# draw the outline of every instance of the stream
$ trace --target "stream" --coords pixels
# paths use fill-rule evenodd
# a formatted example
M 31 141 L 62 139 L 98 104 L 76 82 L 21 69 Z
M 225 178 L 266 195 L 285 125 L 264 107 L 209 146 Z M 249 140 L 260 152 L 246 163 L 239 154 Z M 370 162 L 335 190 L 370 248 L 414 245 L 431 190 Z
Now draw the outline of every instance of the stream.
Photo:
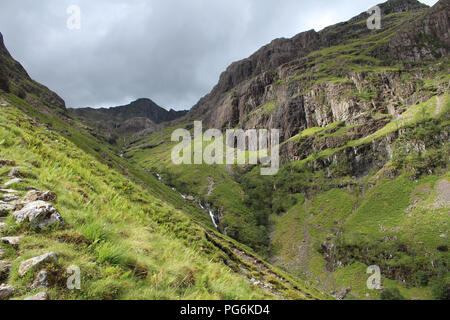
M 196 202 L 200 207 L 202 210 L 209 214 L 210 217 L 212 222 L 216 229 L 219 227 L 218 222 L 219 222 L 213 210 L 209 208 L 211 204 L 207 203 L 206 207 L 198 200 L 191 196 L 186 195 L 180 192 L 175 188 L 171 186 L 171 189 L 179 194 L 183 199 Z M 164 183 L 161 175 L 157 173 L 155 173 L 156 176 L 159 182 Z

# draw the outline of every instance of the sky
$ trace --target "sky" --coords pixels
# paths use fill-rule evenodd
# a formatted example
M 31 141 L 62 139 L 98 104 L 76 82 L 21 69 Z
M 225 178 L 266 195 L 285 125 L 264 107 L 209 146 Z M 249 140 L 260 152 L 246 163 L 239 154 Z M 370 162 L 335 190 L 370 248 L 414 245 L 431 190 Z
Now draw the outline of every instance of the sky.
M 66 102 L 67 107 L 109 107 L 127 104 L 139 98 L 150 98 L 162 107 L 181 110 L 190 108 L 214 87 L 221 73 L 233 62 L 247 57 L 264 45 L 279 37 L 289 38 L 303 31 L 314 29 L 318 31 L 329 25 L 347 20 L 382 1 L 368 0 L 184 0 L 0 0 L 0 31 L 4 37 L 5 44 L 13 57 L 23 65 L 33 79 L 45 85 L 60 95 Z M 421 0 L 425 4 L 434 5 L 438 0 Z M 75 6 L 80 9 L 79 21 L 76 12 L 70 9 Z

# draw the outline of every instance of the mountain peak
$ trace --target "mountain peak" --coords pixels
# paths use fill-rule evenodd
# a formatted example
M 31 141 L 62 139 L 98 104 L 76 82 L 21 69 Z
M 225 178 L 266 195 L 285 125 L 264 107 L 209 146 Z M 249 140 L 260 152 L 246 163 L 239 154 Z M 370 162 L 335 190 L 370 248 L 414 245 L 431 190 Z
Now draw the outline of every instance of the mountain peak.
M 419 10 L 421 9 L 428 8 L 428 6 L 416 0 L 387 0 L 389 1 L 383 3 L 379 5 L 382 9 L 384 14 L 387 14 L 399 12 L 403 12 Z

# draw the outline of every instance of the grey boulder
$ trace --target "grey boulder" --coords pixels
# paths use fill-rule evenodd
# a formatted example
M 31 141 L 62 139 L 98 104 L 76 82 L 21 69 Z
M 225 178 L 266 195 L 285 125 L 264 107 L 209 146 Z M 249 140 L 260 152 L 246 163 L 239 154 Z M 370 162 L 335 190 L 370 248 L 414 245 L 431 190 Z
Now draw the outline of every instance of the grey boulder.
M 24 261 L 20 264 L 18 271 L 19 276 L 21 277 L 25 275 L 28 271 L 34 267 L 43 263 L 52 262 L 56 262 L 58 258 L 56 254 L 52 252 L 51 253 L 47 253 Z
M 36 278 L 31 287 L 31 289 L 35 290 L 38 289 L 43 289 L 48 288 L 49 284 L 49 280 L 47 271 L 45 270 L 41 270 L 36 277 Z
M 42 201 L 35 201 L 27 204 L 20 210 L 14 212 L 13 215 L 15 219 L 18 223 L 28 220 L 32 226 L 37 227 L 41 229 L 45 229 L 53 225 L 63 224 L 64 220 L 56 209 L 50 204 L 46 202 Z

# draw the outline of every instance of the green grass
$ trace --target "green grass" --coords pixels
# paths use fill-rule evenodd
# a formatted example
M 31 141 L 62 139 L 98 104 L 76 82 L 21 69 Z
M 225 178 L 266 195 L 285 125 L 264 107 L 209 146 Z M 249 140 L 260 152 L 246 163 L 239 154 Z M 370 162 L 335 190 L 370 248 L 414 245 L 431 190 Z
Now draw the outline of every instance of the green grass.
M 11 217 L 7 219 L 8 226 L 7 235 L 24 234 L 23 242 L 18 251 L 1 244 L 13 266 L 9 282 L 17 288 L 15 298 L 19 299 L 33 294 L 28 287 L 38 269 L 33 270 L 24 279 L 17 276 L 18 265 L 25 259 L 47 252 L 55 252 L 59 258 L 57 264 L 45 266 L 54 275 L 55 284 L 47 291 L 52 299 L 262 299 L 275 297 L 253 285 L 238 270 L 224 265 L 224 259 L 239 266 L 239 258 L 231 251 L 223 251 L 223 247 L 232 240 L 218 234 L 214 243 L 206 236 L 206 232 L 215 233 L 203 219 L 208 222 L 209 216 L 186 201 L 168 187 L 160 183 L 150 174 L 144 174 L 114 155 L 114 151 L 82 132 L 76 133 L 77 129 L 65 126 L 61 119 L 50 114 L 44 115 L 17 97 L 11 95 L 4 97 L 12 106 L 3 108 L 0 117 L 0 142 L 2 159 L 13 159 L 27 176 L 17 188 L 23 196 L 28 186 L 44 190 L 52 190 L 58 195 L 55 205 L 67 223 L 65 228 L 40 232 L 29 230 L 26 224 L 17 226 Z M 277 282 L 278 289 L 292 295 L 292 285 L 302 289 L 295 291 L 299 299 L 307 298 L 306 294 L 325 297 L 320 293 L 292 279 Z M 70 291 L 64 286 L 68 275 L 64 270 L 71 265 L 80 266 L 82 274 L 82 290 Z M 262 280 L 269 275 L 255 269 L 253 276 Z M 251 250 L 233 241 L 233 246 L 251 254 Z M 52 122 L 53 130 L 47 130 L 40 122 Z M 72 131 L 67 137 L 61 135 L 58 128 Z M 8 168 L 0 170 L 0 179 L 4 179 Z M 267 265 L 276 274 L 283 274 L 278 269 Z M 31 119 L 23 111 L 27 112 L 39 121 Z M 256 268 L 251 263 L 244 268 Z M 109 157 L 100 156 L 101 151 Z M 218 182 L 217 188 L 222 188 Z

